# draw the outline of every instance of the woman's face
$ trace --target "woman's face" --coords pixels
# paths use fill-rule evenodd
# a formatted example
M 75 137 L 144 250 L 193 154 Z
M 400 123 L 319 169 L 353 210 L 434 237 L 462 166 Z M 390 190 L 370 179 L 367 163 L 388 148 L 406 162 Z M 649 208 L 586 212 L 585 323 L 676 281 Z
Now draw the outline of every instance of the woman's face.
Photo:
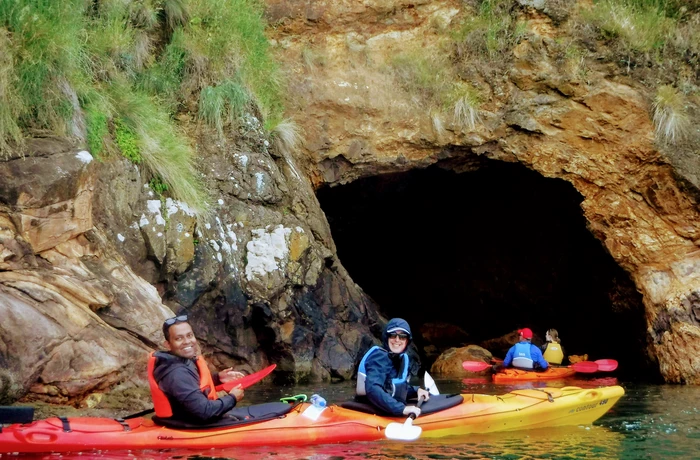
M 546 334 L 546 339 L 548 342 L 553 340 L 552 339 L 552 338 L 549 331 L 547 331 Z
M 397 333 L 390 333 L 388 336 L 388 344 L 391 352 L 396 353 L 402 353 L 405 349 L 407 345 L 408 339 L 408 335 L 404 333 L 399 332 Z

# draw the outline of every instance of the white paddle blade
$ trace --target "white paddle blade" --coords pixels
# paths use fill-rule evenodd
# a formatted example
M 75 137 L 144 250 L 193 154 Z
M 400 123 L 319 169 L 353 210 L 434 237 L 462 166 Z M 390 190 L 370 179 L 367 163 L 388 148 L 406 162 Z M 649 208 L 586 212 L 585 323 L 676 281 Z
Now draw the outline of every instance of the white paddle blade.
M 387 439 L 406 441 L 413 441 L 419 438 L 422 432 L 422 428 L 419 426 L 414 426 L 412 418 L 408 418 L 404 423 L 395 422 L 388 424 L 385 430 L 385 435 Z
M 425 372 L 424 379 L 424 386 L 427 391 L 432 395 L 438 395 L 440 394 L 435 382 L 428 372 Z

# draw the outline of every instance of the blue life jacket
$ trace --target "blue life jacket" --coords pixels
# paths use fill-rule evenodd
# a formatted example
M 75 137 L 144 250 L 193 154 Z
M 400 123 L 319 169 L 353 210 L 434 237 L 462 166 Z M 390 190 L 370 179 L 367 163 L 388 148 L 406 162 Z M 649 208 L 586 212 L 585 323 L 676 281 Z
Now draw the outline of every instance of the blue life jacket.
M 534 369 L 534 362 L 531 356 L 531 346 L 532 346 L 530 342 L 520 342 L 515 345 L 514 356 L 511 364 L 515 367 L 526 369 Z
M 406 353 L 401 353 L 402 367 L 399 372 L 399 377 L 391 379 L 391 388 L 387 388 L 388 385 L 385 386 L 384 390 L 397 400 L 405 402 L 407 397 L 408 391 L 409 359 Z M 358 375 L 356 389 L 356 394 L 362 396 L 366 396 L 366 370 L 365 363 L 370 354 L 377 352 L 389 353 L 385 349 L 379 346 L 372 346 L 363 357 L 358 368 Z

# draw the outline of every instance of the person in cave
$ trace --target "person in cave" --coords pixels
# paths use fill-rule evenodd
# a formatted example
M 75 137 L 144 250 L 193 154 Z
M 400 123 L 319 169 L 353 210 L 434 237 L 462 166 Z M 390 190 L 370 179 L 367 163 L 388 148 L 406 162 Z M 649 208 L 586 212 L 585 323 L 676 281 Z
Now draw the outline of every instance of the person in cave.
M 544 358 L 540 349 L 531 343 L 533 332 L 528 328 L 518 329 L 520 341 L 510 348 L 502 364 L 503 368 L 511 367 L 528 370 L 543 371 L 550 366 Z
M 149 380 L 156 416 L 166 424 L 182 422 L 190 424 L 203 425 L 214 423 L 222 419 L 244 397 L 244 391 L 240 385 L 233 388 L 226 394 L 218 395 L 214 386 L 245 376 L 229 367 L 212 376 L 204 359 L 201 355 L 197 340 L 189 323 L 187 314 L 166 319 L 163 325 L 164 345 L 167 351 L 157 351 L 149 358 L 154 361 L 149 363 Z
M 388 322 L 382 335 L 382 346 L 374 346 L 364 355 L 359 365 L 356 392 L 356 401 L 368 403 L 388 414 L 395 416 L 408 415 L 412 413 L 418 416 L 421 412 L 420 408 L 406 404 L 408 400 L 418 398 L 427 401 L 431 395 L 425 390 L 408 384 L 410 363 L 406 350 L 412 339 L 411 329 L 408 323 L 400 318 L 394 318 Z
M 549 329 L 546 333 L 546 343 L 542 345 L 541 349 L 544 359 L 551 365 L 561 365 L 564 360 L 565 355 L 564 350 L 558 335 L 558 331 L 555 329 Z

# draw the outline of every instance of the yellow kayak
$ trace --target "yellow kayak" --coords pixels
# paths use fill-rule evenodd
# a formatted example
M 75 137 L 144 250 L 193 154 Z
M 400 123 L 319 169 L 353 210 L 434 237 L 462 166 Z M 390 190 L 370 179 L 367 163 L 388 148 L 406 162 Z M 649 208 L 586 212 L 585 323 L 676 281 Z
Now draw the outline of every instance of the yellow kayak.
M 522 389 L 501 395 L 462 394 L 466 401 L 456 407 L 437 413 L 418 417 L 414 423 L 423 429 L 422 437 L 437 437 L 475 433 L 486 433 L 572 425 L 589 425 L 610 410 L 624 394 L 624 389 L 619 386 L 613 386 L 590 389 L 569 386 L 561 388 Z

